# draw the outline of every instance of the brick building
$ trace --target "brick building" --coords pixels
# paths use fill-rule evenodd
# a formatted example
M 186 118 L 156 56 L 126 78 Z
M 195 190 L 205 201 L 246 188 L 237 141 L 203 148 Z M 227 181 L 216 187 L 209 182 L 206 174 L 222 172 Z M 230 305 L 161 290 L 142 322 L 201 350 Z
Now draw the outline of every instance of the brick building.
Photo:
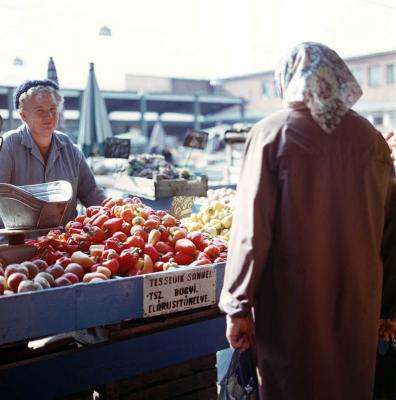
M 383 131 L 396 129 L 396 50 L 386 52 L 376 53 L 343 59 L 353 73 L 363 90 L 363 95 L 353 109 L 365 116 L 379 129 Z M 262 118 L 281 107 L 281 102 L 275 91 L 273 76 L 274 70 L 252 74 L 226 78 L 222 80 L 222 90 L 235 96 L 242 97 L 246 100 L 245 111 L 246 118 L 257 119 Z

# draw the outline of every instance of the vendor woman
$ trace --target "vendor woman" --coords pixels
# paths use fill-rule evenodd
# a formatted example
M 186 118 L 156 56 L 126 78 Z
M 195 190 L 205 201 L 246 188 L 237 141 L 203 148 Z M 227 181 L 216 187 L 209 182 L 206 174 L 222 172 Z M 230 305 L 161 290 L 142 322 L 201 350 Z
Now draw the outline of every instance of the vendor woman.
M 64 223 L 75 218 L 77 199 L 86 207 L 99 204 L 106 198 L 103 190 L 97 186 L 94 176 L 84 156 L 67 135 L 55 130 L 58 124 L 59 112 L 63 105 L 63 99 L 59 92 L 58 84 L 50 80 L 28 80 L 17 88 L 14 95 L 14 105 L 23 123 L 19 128 L 5 133 L 3 137 L 4 142 L 0 152 L 0 182 L 9 183 L 17 186 L 42 183 L 60 180 L 65 180 L 71 183 L 73 190 L 73 197 L 64 217 Z

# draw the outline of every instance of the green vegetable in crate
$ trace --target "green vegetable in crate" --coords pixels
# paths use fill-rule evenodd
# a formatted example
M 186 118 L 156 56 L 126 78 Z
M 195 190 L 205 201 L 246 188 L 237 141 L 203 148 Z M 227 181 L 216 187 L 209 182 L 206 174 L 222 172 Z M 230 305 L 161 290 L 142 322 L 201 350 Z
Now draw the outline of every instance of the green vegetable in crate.
M 194 177 L 192 172 L 188 168 L 184 168 L 180 170 L 179 173 L 180 178 L 187 179 L 192 179 Z

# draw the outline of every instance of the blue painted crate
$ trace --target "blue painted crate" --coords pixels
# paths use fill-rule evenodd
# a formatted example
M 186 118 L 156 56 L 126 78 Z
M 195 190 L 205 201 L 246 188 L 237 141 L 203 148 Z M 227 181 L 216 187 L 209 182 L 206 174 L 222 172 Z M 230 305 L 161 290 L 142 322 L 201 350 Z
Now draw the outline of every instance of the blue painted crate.
M 47 289 L 39 292 L 24 293 L 0 297 L 0 345 L 8 344 L 20 341 L 36 339 L 41 337 L 93 327 L 117 323 L 125 320 L 143 317 L 143 276 L 136 276 L 127 278 L 114 279 L 102 282 L 82 283 L 67 287 Z M 216 270 L 216 301 L 218 301 L 224 277 L 225 262 L 206 267 Z M 193 269 L 197 267 L 187 267 L 183 270 Z M 157 273 L 159 277 L 161 273 Z

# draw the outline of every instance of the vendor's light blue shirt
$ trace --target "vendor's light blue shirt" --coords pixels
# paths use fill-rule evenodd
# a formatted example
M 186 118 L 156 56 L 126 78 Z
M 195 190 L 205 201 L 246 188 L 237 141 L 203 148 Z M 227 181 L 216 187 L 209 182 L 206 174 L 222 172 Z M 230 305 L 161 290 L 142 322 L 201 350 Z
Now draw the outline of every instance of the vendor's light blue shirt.
M 71 182 L 73 189 L 73 197 L 64 218 L 65 222 L 73 219 L 76 214 L 77 198 L 86 207 L 99 204 L 106 198 L 103 190 L 97 186 L 92 172 L 84 156 L 67 135 L 57 131 L 54 131 L 48 159 L 46 164 L 37 146 L 25 125 L 23 125 L 16 130 L 10 131 L 3 135 L 4 142 L 0 154 L 0 182 L 9 183 L 18 186 L 32 184 L 37 184 L 59 180 L 65 180 Z

